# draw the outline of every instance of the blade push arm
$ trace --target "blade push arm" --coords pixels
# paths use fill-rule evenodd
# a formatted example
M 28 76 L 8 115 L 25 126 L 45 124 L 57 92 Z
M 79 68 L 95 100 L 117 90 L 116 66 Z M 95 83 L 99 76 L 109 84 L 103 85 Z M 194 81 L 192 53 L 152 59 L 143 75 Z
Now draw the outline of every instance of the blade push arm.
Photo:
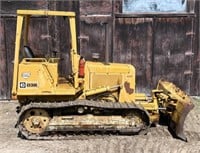
M 158 82 L 157 89 L 154 93 L 157 98 L 159 106 L 159 107 L 166 108 L 162 110 L 162 114 L 163 113 L 169 116 L 170 120 L 169 121 L 169 128 L 173 133 L 177 137 L 185 141 L 187 141 L 187 139 L 184 134 L 183 131 L 184 122 L 189 112 L 193 109 L 194 105 L 190 97 L 180 89 L 173 84 L 173 83 L 161 80 Z

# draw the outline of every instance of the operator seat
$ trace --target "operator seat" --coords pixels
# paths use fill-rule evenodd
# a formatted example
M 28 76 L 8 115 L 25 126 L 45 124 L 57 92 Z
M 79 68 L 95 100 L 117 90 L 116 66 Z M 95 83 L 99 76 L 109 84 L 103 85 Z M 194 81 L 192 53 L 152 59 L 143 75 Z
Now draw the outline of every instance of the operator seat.
M 35 56 L 32 51 L 32 49 L 28 46 L 24 46 L 24 54 L 26 58 L 35 58 Z

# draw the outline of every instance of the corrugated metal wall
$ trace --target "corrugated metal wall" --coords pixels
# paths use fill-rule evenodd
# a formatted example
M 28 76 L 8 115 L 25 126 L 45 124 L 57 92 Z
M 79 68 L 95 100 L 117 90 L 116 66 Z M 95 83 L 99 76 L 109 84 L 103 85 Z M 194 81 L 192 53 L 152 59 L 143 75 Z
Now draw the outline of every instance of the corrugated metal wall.
M 199 37 L 200 33 L 199 26 L 199 1 L 196 2 L 195 13 L 179 14 L 153 14 L 155 15 L 147 14 L 139 15 L 122 13 L 122 1 L 113 1 L 109 0 L 101 1 L 56 1 L 41 0 L 39 1 L 1 1 L 0 36 L 0 99 L 9 99 L 10 95 L 12 80 L 14 45 L 15 37 L 16 15 L 15 16 L 16 9 L 43 9 L 58 10 L 75 11 L 78 16 L 77 21 L 78 36 L 80 52 L 86 59 L 92 60 L 92 53 L 100 53 L 100 61 L 104 61 L 105 57 L 106 33 L 106 25 L 108 25 L 109 54 L 110 60 L 115 62 L 128 63 L 135 65 L 137 72 L 137 91 L 141 92 L 150 93 L 151 89 L 155 87 L 157 81 L 161 78 L 165 78 L 173 82 L 192 95 L 200 95 L 200 60 Z M 65 19 L 59 19 L 52 17 L 44 18 L 36 17 L 31 25 L 30 31 L 32 36 L 28 39 L 31 41 L 31 46 L 35 51 L 42 50 L 44 54 L 50 54 L 52 50 L 60 51 L 62 59 L 59 68 L 64 76 L 69 71 L 66 67 L 69 63 L 69 51 L 70 44 L 68 40 L 68 32 Z M 43 39 L 38 39 L 38 37 Z

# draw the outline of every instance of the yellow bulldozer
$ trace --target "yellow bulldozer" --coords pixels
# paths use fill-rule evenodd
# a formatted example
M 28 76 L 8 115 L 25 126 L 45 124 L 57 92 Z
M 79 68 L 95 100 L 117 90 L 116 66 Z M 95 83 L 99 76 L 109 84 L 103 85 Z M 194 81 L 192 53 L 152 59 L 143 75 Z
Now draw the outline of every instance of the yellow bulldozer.
M 173 84 L 164 80 L 159 81 L 156 89 L 152 91 L 152 97 L 147 97 L 144 93 L 135 93 L 136 85 L 136 72 L 134 66 L 127 64 L 112 63 L 106 62 L 87 61 L 77 53 L 77 39 L 75 17 L 75 12 L 54 11 L 44 10 L 17 10 L 16 39 L 15 45 L 14 66 L 12 93 L 12 99 L 18 100 L 19 104 L 16 111 L 20 114 L 16 125 L 19 129 L 20 136 L 27 139 L 47 139 L 64 137 L 69 134 L 92 133 L 98 133 L 103 134 L 107 133 L 132 135 L 136 134 L 145 133 L 153 125 L 157 125 L 164 115 L 164 121 L 175 136 L 176 137 L 186 141 L 186 138 L 183 132 L 183 127 L 185 119 L 190 110 L 194 107 L 190 97 Z M 70 51 L 70 57 L 71 67 L 65 66 L 73 72 L 69 76 L 63 77 L 60 76 L 58 66 L 60 57 L 36 57 L 31 49 L 28 42 L 29 28 L 29 24 L 30 18 L 35 16 L 59 16 L 67 19 L 69 23 L 71 47 Z

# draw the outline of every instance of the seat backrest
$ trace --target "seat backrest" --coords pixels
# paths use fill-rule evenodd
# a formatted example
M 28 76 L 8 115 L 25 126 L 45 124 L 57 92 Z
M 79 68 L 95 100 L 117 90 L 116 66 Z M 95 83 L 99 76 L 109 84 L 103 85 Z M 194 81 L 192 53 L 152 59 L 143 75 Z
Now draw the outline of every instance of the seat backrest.
M 34 58 L 35 57 L 33 53 L 31 48 L 28 46 L 24 46 L 24 54 L 26 58 Z

